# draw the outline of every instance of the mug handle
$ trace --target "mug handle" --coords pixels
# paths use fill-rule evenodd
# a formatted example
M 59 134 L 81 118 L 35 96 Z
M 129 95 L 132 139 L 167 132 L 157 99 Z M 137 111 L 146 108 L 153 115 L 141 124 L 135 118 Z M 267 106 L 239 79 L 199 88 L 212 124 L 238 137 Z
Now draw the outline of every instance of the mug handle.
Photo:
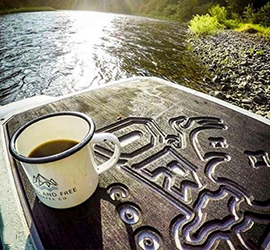
M 115 163 L 116 164 L 120 156 L 121 150 L 121 146 L 119 141 L 117 137 L 114 135 L 110 133 L 96 133 L 98 134 L 94 134 L 94 135 L 90 142 L 91 143 L 92 153 L 92 163 L 96 170 L 98 174 L 100 174 L 112 167 Z M 93 144 L 100 142 L 104 142 L 107 141 L 107 140 L 112 142 L 115 144 L 114 151 L 114 152 L 111 158 L 105 162 L 100 165 L 97 165 L 96 161 L 94 159 L 94 149 Z

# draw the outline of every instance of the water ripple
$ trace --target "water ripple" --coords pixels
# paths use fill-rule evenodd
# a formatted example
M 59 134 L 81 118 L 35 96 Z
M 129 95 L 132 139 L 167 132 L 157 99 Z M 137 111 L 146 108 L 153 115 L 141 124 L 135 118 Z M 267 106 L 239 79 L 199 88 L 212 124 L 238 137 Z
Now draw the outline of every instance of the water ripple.
M 117 80 L 133 76 L 155 76 L 185 85 L 199 90 L 204 71 L 198 61 L 187 48 L 185 33 L 185 29 L 176 23 L 132 16 L 118 15 L 92 12 L 72 11 L 58 11 L 56 12 L 46 12 L 24 13 L 0 16 L 0 105 L 2 105 L 28 97 L 43 94 L 54 96 L 67 94 L 94 86 L 101 85 L 113 80 Z

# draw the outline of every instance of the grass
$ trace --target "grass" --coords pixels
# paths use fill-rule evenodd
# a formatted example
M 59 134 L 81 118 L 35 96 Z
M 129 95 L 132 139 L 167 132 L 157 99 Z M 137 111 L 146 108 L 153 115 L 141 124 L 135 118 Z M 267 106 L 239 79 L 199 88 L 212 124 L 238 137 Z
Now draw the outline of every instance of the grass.
M 269 38 L 270 38 L 270 27 L 264 27 L 260 25 L 256 24 L 246 23 L 240 23 L 238 28 L 234 29 L 239 32 L 251 33 L 263 36 Z
M 223 23 L 225 24 L 220 24 L 215 17 L 209 16 L 208 14 L 201 16 L 198 15 L 193 18 L 189 23 L 189 27 L 192 32 L 196 35 L 198 36 L 205 35 L 213 35 L 217 33 L 219 31 L 225 28 L 228 29 L 232 29 L 238 32 L 242 32 L 247 33 L 259 35 L 270 39 L 270 27 L 264 27 L 260 25 L 256 24 L 246 23 L 241 23 L 234 20 L 228 20 Z
M 231 29 L 240 32 L 250 33 L 263 36 L 264 37 L 270 38 L 270 27 L 265 27 L 261 25 L 257 24 L 253 24 L 252 21 L 248 21 L 247 18 L 236 17 L 233 19 L 229 19 L 227 11 L 225 7 L 221 7 L 220 5 L 217 5 L 212 7 L 212 8 L 208 10 L 209 14 L 203 15 L 197 15 L 192 18 L 189 23 L 189 28 L 194 34 L 198 36 L 205 35 L 211 35 L 216 34 L 219 30 L 226 29 Z M 270 10 L 270 1 L 269 3 L 269 12 Z M 263 20 L 267 20 L 265 16 Z M 244 19 L 246 23 L 242 23 Z
M 51 7 L 43 6 L 40 6 L 36 7 L 24 7 L 16 8 L 12 9 L 0 10 L 0 15 L 16 13 L 21 12 L 27 12 L 44 11 L 54 11 L 55 9 Z
M 212 35 L 216 34 L 219 30 L 222 30 L 225 26 L 219 23 L 217 18 L 215 17 L 213 17 L 208 14 L 204 15 L 198 15 L 194 16 L 192 20 L 189 23 L 189 28 L 192 32 L 198 36 L 205 35 Z

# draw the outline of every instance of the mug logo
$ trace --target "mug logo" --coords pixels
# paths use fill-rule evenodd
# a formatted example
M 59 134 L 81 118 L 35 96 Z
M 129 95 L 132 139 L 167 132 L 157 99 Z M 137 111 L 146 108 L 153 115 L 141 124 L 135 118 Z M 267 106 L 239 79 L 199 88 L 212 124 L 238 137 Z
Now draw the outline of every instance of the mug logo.
M 37 176 L 33 176 L 33 183 L 39 187 L 39 188 L 43 190 L 45 189 L 49 191 L 57 190 L 58 188 L 58 184 L 53 178 L 49 179 L 48 179 L 45 177 L 39 174 Z

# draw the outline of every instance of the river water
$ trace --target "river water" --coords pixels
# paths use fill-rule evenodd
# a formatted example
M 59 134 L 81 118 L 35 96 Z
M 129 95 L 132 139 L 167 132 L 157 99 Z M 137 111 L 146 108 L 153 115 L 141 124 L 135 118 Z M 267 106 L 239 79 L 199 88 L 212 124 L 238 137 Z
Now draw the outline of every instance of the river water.
M 121 15 L 85 11 L 57 11 L 55 12 L 42 12 L 22 13 L 0 16 L 0 105 L 4 105 L 18 100 L 36 95 L 60 96 L 104 84 L 111 81 L 137 76 L 155 76 L 202 91 L 201 84 L 205 71 L 199 61 L 192 53 L 186 37 L 186 29 L 177 23 L 133 16 Z

